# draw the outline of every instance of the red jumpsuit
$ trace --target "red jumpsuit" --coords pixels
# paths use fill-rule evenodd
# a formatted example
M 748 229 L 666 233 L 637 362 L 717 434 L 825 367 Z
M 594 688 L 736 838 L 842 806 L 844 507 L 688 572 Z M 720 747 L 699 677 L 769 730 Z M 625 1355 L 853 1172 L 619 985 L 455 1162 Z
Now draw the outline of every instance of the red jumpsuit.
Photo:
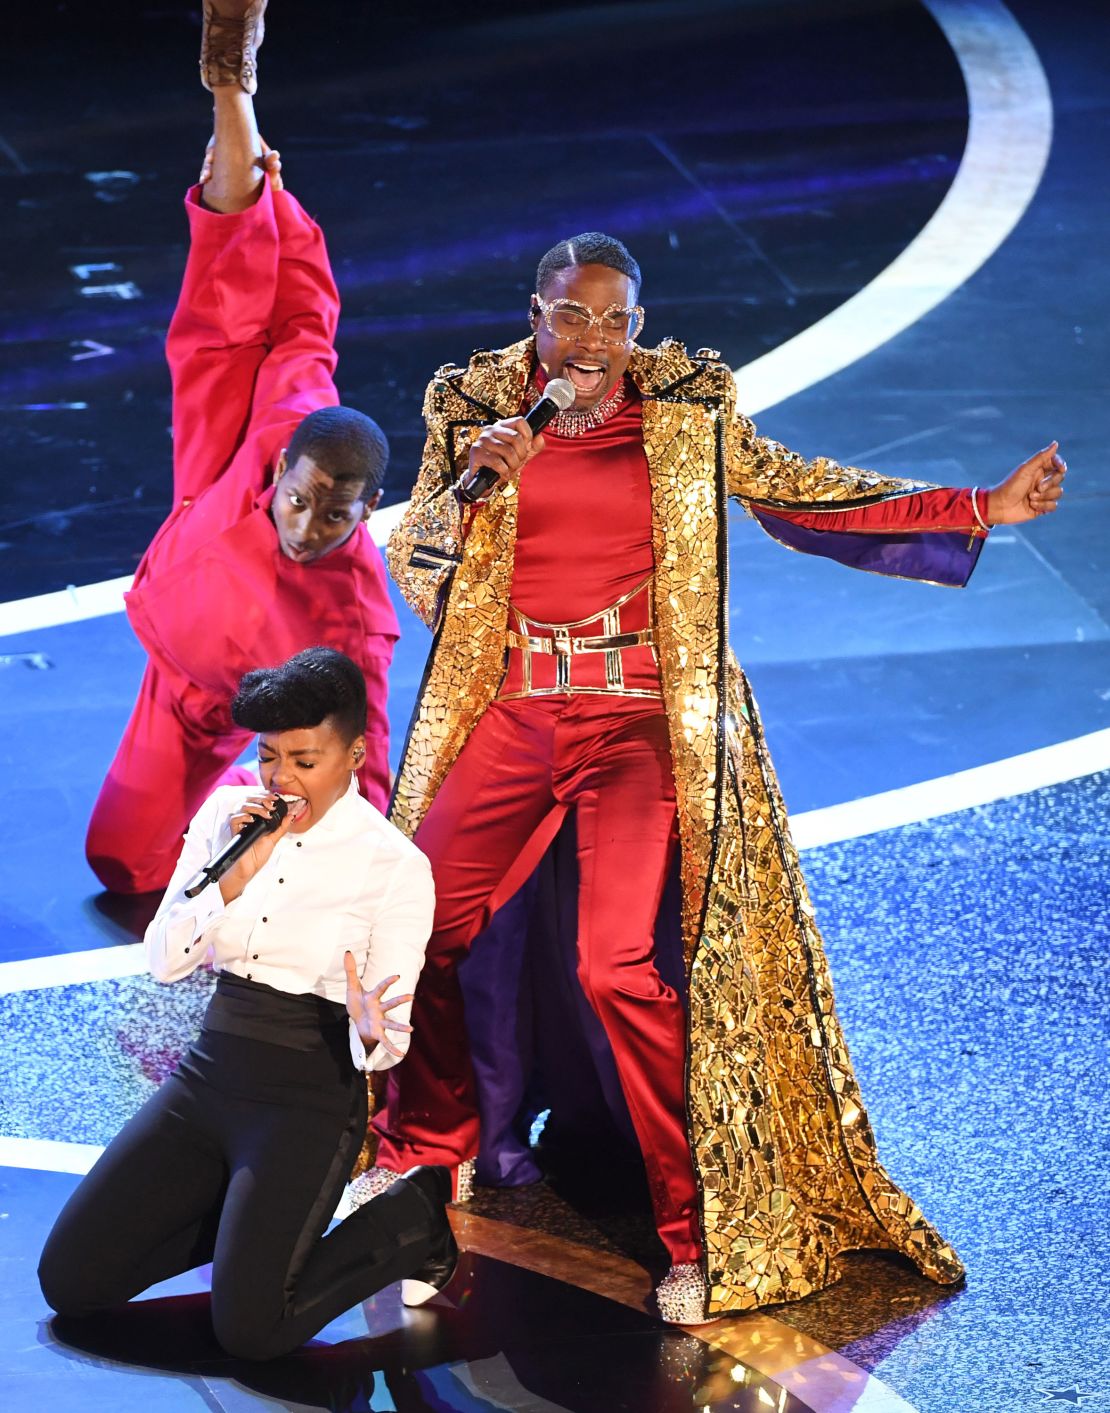
M 384 811 L 388 796 L 387 672 L 398 631 L 381 556 L 364 525 L 323 559 L 302 565 L 282 554 L 269 510 L 273 467 L 298 424 L 310 411 L 336 404 L 334 339 L 340 305 L 321 232 L 290 193 L 263 187 L 257 203 L 240 214 L 217 214 L 201 206 L 197 187 L 186 198 L 191 244 L 183 285 L 166 343 L 173 387 L 174 505 L 139 565 L 127 603 L 128 618 L 149 656 L 137 702 L 93 811 L 85 847 L 90 864 L 106 888 L 125 893 L 165 888 L 190 819 L 251 739 L 230 719 L 229 704 L 242 673 L 318 643 L 343 650 L 363 668 L 368 692 L 367 758 L 360 779 L 366 797 Z
M 621 649 L 621 690 L 595 695 L 558 691 L 556 656 L 533 652 L 526 677 L 521 647 L 512 645 L 500 694 L 473 729 L 414 837 L 431 862 L 436 885 L 436 917 L 413 1007 L 414 1040 L 404 1064 L 391 1071 L 387 1103 L 376 1117 L 379 1165 L 398 1171 L 422 1162 L 456 1164 L 478 1151 L 478 1114 L 457 966 L 494 909 L 531 870 L 569 809 L 575 809 L 579 878 L 577 949 L 579 981 L 606 1032 L 646 1167 L 658 1231 L 674 1265 L 699 1258 L 698 1202 L 685 1123 L 685 1015 L 680 997 L 658 974 L 654 954 L 654 924 L 677 838 L 675 787 L 657 663 L 649 645 Z M 599 620 L 574 632 L 589 636 L 613 632 L 598 617 L 653 574 L 651 493 L 638 394 L 631 390 L 627 403 L 609 421 L 577 438 L 561 437 L 548 427 L 546 449 L 521 474 L 509 631 L 522 632 L 519 615 L 540 626 Z M 973 523 L 969 491 L 936 490 L 837 514 L 837 529 L 865 533 L 958 529 Z M 593 651 L 572 658 L 573 687 L 606 686 L 606 652 Z M 645 628 L 651 597 L 636 594 L 621 612 L 620 633 Z M 830 527 L 827 516 L 784 510 L 766 512 L 811 530 Z

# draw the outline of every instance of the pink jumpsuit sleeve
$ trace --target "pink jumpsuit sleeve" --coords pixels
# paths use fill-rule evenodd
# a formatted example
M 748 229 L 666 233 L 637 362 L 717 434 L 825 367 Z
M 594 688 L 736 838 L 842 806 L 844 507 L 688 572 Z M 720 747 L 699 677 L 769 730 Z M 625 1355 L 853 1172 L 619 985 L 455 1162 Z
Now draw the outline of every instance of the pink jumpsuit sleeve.
M 279 458 L 300 422 L 311 412 L 339 403 L 333 376 L 338 359 L 333 345 L 341 307 L 322 232 L 288 191 L 273 193 L 267 188 L 278 238 L 275 286 L 268 333 L 268 347 L 256 373 L 245 434 L 228 473 L 236 483 L 245 483 L 256 496 L 270 483 Z
M 279 237 L 276 291 L 270 325 L 270 352 L 259 372 L 252 407 L 252 431 L 271 421 L 284 421 L 292 414 L 298 420 L 317 408 L 338 403 L 334 379 L 337 357 L 334 346 L 341 304 L 329 261 L 323 232 L 288 191 L 273 193 L 273 206 Z
M 166 349 L 173 387 L 174 505 L 195 498 L 222 475 L 239 448 L 249 425 L 256 377 L 270 349 L 270 325 L 277 285 L 279 238 L 269 187 L 264 186 L 258 201 L 242 213 L 221 214 L 200 205 L 200 187 L 192 187 L 184 201 L 190 229 L 190 246 L 179 300 L 168 331 Z
M 173 379 L 175 502 L 195 498 L 230 469 L 257 494 L 264 489 L 280 453 L 301 420 L 311 411 L 336 404 L 334 340 L 340 306 L 322 232 L 289 192 L 274 193 L 265 183 L 255 204 L 242 213 L 220 214 L 203 208 L 196 186 L 186 198 L 192 240 L 181 296 L 167 337 L 167 355 Z

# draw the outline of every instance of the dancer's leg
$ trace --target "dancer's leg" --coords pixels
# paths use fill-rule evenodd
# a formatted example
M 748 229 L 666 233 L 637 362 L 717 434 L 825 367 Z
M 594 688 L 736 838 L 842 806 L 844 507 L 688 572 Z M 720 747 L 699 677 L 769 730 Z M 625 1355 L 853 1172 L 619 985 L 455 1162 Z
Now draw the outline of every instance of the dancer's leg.
M 583 721 L 585 748 L 577 757 L 569 780 L 557 774 L 558 793 L 571 792 L 576 802 L 579 874 L 578 972 L 585 994 L 608 1033 L 622 1087 L 645 1162 L 657 1228 L 674 1264 L 695 1261 L 700 1253 L 697 1194 L 686 1132 L 684 1070 L 686 1022 L 681 998 L 659 977 L 654 958 L 654 925 L 676 842 L 675 792 L 665 716 L 660 711 L 625 711 L 603 722 Z
M 60 1314 L 81 1316 L 124 1303 L 153 1284 L 211 1260 L 228 1169 L 204 1118 L 204 1105 L 180 1078 L 172 1075 L 117 1135 L 65 1204 L 47 1240 L 39 1264 L 39 1280 L 48 1303 Z
M 413 1274 L 427 1257 L 434 1232 L 444 1219 L 415 1184 L 401 1180 L 324 1235 L 365 1135 L 367 1101 L 364 1077 L 351 1070 L 349 1057 L 338 1053 L 330 1073 L 312 1078 L 324 1057 L 248 1042 L 244 1048 L 268 1054 L 253 1063 L 265 1066 L 267 1095 L 261 1101 L 244 1099 L 225 1105 L 222 1123 L 231 1169 L 213 1260 L 212 1311 L 215 1334 L 228 1353 L 250 1359 L 270 1359 L 296 1348 L 334 1318 L 388 1284 Z

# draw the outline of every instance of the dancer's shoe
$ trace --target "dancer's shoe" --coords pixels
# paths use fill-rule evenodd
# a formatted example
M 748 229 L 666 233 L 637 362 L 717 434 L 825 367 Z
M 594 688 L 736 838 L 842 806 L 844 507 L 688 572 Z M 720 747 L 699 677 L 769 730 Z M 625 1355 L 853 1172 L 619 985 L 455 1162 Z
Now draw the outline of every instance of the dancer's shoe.
M 358 1207 L 386 1190 L 401 1174 L 376 1164 L 352 1181 L 347 1190 L 347 1196 L 353 1207 Z M 459 1203 L 468 1202 L 473 1197 L 474 1177 L 476 1164 L 474 1159 L 469 1159 L 449 1170 L 452 1183 L 450 1200 Z
M 707 1315 L 706 1308 L 709 1294 L 706 1279 L 699 1265 L 692 1263 L 673 1265 L 656 1288 L 656 1300 L 660 1317 L 667 1323 L 682 1325 L 698 1325 L 713 1322 L 721 1317 L 717 1315 Z
M 451 1228 L 447 1206 L 452 1191 L 452 1175 L 448 1168 L 436 1166 L 418 1166 L 404 1174 L 404 1180 L 419 1188 L 433 1213 L 435 1223 L 432 1243 L 425 1261 L 411 1276 L 401 1281 L 401 1301 L 408 1308 L 420 1307 L 445 1290 L 458 1267 L 459 1250 Z
M 252 96 L 257 90 L 257 51 L 263 42 L 266 0 L 203 0 L 203 21 L 200 63 L 200 75 L 203 86 L 210 91 L 219 87 L 238 86 Z

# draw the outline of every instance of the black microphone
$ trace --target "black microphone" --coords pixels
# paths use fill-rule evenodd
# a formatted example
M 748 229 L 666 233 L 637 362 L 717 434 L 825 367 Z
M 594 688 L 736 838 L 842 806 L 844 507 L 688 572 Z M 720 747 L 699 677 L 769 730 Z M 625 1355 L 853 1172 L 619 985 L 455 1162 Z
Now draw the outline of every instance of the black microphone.
M 201 871 L 185 889 L 183 894 L 188 898 L 196 897 L 207 886 L 218 881 L 263 834 L 275 832 L 288 812 L 288 805 L 283 797 L 279 796 L 275 799 L 270 817 L 254 816 Z
M 568 379 L 556 378 L 548 382 L 541 397 L 526 414 L 525 419 L 534 436 L 538 434 L 558 413 L 567 409 L 573 404 L 576 394 L 573 384 Z M 487 467 L 478 467 L 468 483 L 460 489 L 461 498 L 469 504 L 482 499 L 499 478 L 497 472 Z

